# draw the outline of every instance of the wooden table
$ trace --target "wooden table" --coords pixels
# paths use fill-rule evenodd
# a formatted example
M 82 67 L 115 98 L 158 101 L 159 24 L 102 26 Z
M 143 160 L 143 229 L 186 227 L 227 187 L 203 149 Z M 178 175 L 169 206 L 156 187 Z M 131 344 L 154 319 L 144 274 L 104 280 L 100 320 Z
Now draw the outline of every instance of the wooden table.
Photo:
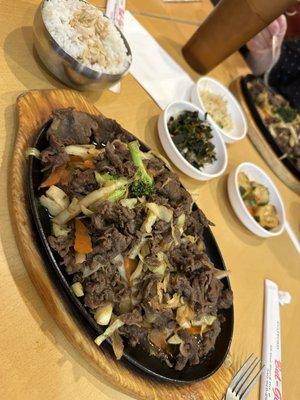
M 13 149 L 16 121 L 14 106 L 16 97 L 25 90 L 63 87 L 61 83 L 53 79 L 37 61 L 32 46 L 32 22 L 34 13 L 38 4 L 38 0 L 20 0 L 8 1 L 0 0 L 1 76 L 1 87 L 0 102 L 1 106 L 0 129 L 1 174 L 0 187 L 0 262 L 1 268 L 0 291 L 1 304 L 0 313 L 0 398 L 10 400 L 52 400 L 111 399 L 124 400 L 130 398 L 108 386 L 69 343 L 58 328 L 41 301 L 28 277 L 19 255 L 12 232 L 7 203 L 7 178 L 8 165 Z M 263 309 L 263 280 L 268 277 L 278 283 L 281 288 L 290 292 L 293 298 L 291 304 L 282 308 L 283 389 L 285 400 L 295 400 L 300 398 L 300 384 L 297 371 L 300 358 L 299 333 L 300 316 L 299 307 L 300 258 L 285 232 L 279 237 L 266 240 L 254 236 L 242 226 L 230 207 L 226 191 L 227 176 L 234 166 L 245 160 L 251 161 L 264 168 L 274 181 L 281 193 L 284 200 L 288 219 L 298 236 L 300 231 L 300 208 L 299 197 L 285 186 L 272 172 L 253 147 L 248 138 L 239 143 L 229 146 L 229 163 L 226 173 L 220 178 L 204 183 L 199 183 L 180 174 L 183 182 L 194 195 L 196 201 L 216 224 L 214 231 L 228 267 L 232 271 L 231 278 L 235 300 L 235 330 L 231 354 L 238 362 L 251 352 L 261 354 L 261 344 Z M 116 95 L 108 91 L 101 96 L 91 93 L 84 94 L 107 116 L 116 118 L 125 128 L 139 136 L 154 148 L 163 151 L 158 139 L 156 125 L 159 110 L 155 103 L 130 75 L 123 80 L 121 94 Z M 190 24 L 170 21 L 148 16 L 136 15 L 138 19 L 170 54 L 196 79 L 197 75 L 187 65 L 181 56 L 180 49 L 196 28 Z M 211 9 L 209 1 L 187 4 L 165 4 L 160 0 L 128 0 L 128 8 L 137 14 L 148 13 L 197 22 L 203 19 Z M 240 56 L 236 53 L 210 74 L 226 84 L 239 75 L 247 73 L 247 68 Z M 258 386 L 249 397 L 253 400 L 258 398 Z M 102 7 L 105 1 L 94 1 Z M 217 400 L 206 396 L 205 400 Z

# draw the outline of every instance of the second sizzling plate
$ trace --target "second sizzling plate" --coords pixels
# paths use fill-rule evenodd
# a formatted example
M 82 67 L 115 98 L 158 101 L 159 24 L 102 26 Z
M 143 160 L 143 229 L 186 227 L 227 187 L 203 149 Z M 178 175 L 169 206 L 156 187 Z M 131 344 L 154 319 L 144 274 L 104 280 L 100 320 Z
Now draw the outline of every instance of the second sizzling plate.
M 265 124 L 260 115 L 254 102 L 251 94 L 248 87 L 248 83 L 251 82 L 257 78 L 252 75 L 247 75 L 241 79 L 241 86 L 244 97 L 255 122 L 262 133 L 265 139 L 268 143 L 274 152 L 277 156 L 279 158 L 283 156 L 283 152 L 271 134 L 268 128 Z M 297 179 L 300 179 L 300 171 L 298 171 L 294 164 L 290 159 L 286 157 L 280 161 Z

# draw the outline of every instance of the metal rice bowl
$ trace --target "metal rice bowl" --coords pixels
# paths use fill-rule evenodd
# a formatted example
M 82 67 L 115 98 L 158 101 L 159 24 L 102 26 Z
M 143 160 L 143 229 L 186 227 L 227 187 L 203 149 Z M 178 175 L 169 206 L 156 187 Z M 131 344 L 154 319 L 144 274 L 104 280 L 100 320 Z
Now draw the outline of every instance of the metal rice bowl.
M 36 12 L 33 24 L 34 42 L 34 46 L 41 61 L 52 74 L 68 86 L 78 90 L 102 91 L 106 88 L 108 88 L 122 79 L 127 73 L 131 65 L 131 61 L 122 74 L 109 74 L 96 71 L 80 63 L 74 58 L 65 52 L 63 48 L 55 41 L 48 31 L 45 25 L 42 14 L 42 10 L 45 0 L 40 5 Z M 132 56 L 131 50 L 127 41 L 121 31 L 116 27 L 119 32 L 127 50 L 127 55 Z

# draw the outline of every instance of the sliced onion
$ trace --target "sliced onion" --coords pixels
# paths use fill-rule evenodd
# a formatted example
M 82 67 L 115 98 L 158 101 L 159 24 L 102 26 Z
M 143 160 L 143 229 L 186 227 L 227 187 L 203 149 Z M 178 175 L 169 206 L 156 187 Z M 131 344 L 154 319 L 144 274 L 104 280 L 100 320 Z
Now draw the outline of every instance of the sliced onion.
M 212 325 L 215 320 L 216 320 L 216 316 L 205 314 L 201 317 L 201 318 L 197 320 L 193 320 L 191 321 L 192 325 L 193 326 L 208 325 Z
M 184 226 L 186 217 L 184 213 L 182 213 L 178 218 L 177 222 L 177 226 L 181 234 L 183 233 Z
M 173 210 L 165 206 L 156 204 L 157 203 L 146 203 L 146 207 L 154 213 L 157 217 L 158 218 L 166 222 L 171 222 L 171 221 L 173 217 Z
M 83 205 L 81 205 L 81 210 L 83 214 L 89 217 L 94 214 L 94 212 L 90 210 L 86 207 Z
M 112 335 L 111 337 L 113 350 L 117 360 L 118 360 L 122 357 L 124 350 L 124 345 L 122 339 L 120 335 L 116 330 Z
M 55 237 L 66 237 L 71 232 L 71 228 L 66 225 L 58 225 L 51 221 L 52 225 L 52 232 Z
M 84 293 L 82 284 L 79 282 L 73 283 L 71 287 L 74 293 L 77 297 L 81 297 L 84 296 Z
M 181 338 L 175 333 L 174 335 L 170 337 L 167 341 L 169 344 L 178 345 L 179 345 L 183 342 Z
M 190 321 L 194 319 L 195 315 L 194 311 L 186 304 L 177 308 L 176 316 L 176 320 L 180 326 L 180 327 L 185 328 L 185 329 L 190 327 L 191 325 Z
M 83 271 L 82 276 L 84 279 L 96 272 L 100 269 L 104 269 L 105 267 L 105 265 L 100 263 L 96 261 L 95 263 L 93 260 L 91 267 L 87 266 L 84 267 Z
M 124 257 L 120 254 L 119 253 L 112 261 L 112 263 L 117 266 L 119 273 L 122 279 L 125 279 L 123 280 L 127 281 L 127 277 L 124 264 Z
M 215 269 L 214 267 L 213 272 L 215 278 L 220 280 L 224 278 L 229 276 L 230 272 L 231 271 L 220 270 L 216 268 Z
M 126 179 L 120 178 L 109 186 L 98 189 L 89 193 L 85 197 L 78 201 L 78 203 L 71 208 L 69 207 L 65 210 L 64 210 L 59 214 L 55 217 L 54 222 L 58 224 L 64 224 L 78 215 L 81 211 L 81 206 L 88 207 L 94 203 L 101 200 L 102 201 L 106 199 L 111 193 L 120 188 L 126 186 L 128 182 Z
M 102 325 L 108 325 L 110 321 L 112 314 L 113 309 L 113 305 L 110 303 L 107 304 L 99 307 L 96 311 L 94 315 L 94 319 L 96 320 L 97 324 Z
M 63 211 L 61 206 L 53 200 L 44 195 L 42 195 L 39 199 L 42 206 L 45 207 L 52 216 L 56 216 L 60 214 Z
M 80 264 L 86 261 L 86 254 L 82 253 L 80 253 L 76 252 L 75 255 L 75 262 L 76 264 Z
M 49 187 L 49 188 L 46 192 L 46 196 L 52 200 L 53 200 L 63 209 L 67 208 L 69 205 L 69 199 L 67 195 L 63 190 L 58 187 L 54 185 L 53 185 Z
M 143 261 L 140 260 L 137 267 L 136 267 L 135 271 L 131 274 L 130 279 L 130 281 L 133 281 L 139 278 L 143 270 Z
M 172 298 L 167 301 L 167 307 L 172 309 L 177 308 L 181 306 L 181 302 L 180 300 L 181 298 L 179 294 L 177 293 L 175 293 Z
M 142 230 L 148 234 L 152 232 L 152 227 L 156 221 L 157 217 L 154 213 L 150 210 L 147 215 L 147 217 L 142 226 Z
M 94 341 L 98 346 L 100 346 L 102 342 L 106 340 L 109 337 L 122 326 L 124 325 L 124 322 L 119 319 L 116 319 L 105 331 L 105 332 L 97 337 Z
M 126 207 L 130 209 L 133 209 L 136 205 L 138 201 L 138 199 L 134 198 L 125 198 L 127 199 L 122 199 L 120 202 L 123 207 Z
M 65 150 L 67 154 L 81 157 L 83 159 L 87 159 L 89 158 L 98 156 L 103 150 L 96 149 L 95 145 L 68 145 L 70 146 L 65 146 Z
M 27 152 L 25 154 L 27 159 L 29 156 L 33 156 L 39 159 L 40 159 L 40 152 L 37 148 L 31 147 L 30 147 L 25 151 Z

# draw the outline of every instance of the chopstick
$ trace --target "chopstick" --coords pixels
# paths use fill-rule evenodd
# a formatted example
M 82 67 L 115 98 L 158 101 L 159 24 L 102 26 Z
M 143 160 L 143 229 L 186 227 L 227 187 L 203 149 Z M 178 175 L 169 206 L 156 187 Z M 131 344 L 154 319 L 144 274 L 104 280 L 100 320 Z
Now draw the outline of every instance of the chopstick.
M 152 18 L 161 19 L 163 20 L 175 22 L 189 25 L 198 26 L 201 24 L 201 21 L 193 21 L 185 19 L 177 18 L 175 18 L 159 14 L 154 13 L 142 12 L 138 12 L 130 10 L 127 10 L 132 14 L 136 16 L 144 16 Z
M 300 254 L 300 243 L 296 235 L 287 220 L 285 223 L 285 227 L 286 231 L 295 247 L 299 254 Z

